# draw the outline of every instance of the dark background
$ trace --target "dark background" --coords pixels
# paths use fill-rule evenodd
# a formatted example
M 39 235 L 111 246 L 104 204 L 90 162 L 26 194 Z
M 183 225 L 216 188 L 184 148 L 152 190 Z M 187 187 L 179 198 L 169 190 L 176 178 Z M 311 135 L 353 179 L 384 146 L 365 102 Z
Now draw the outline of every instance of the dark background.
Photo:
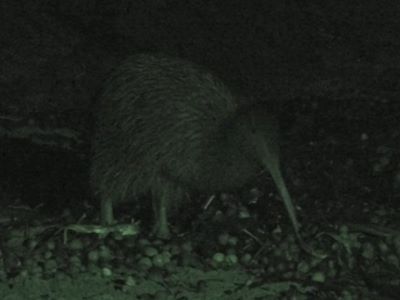
M 298 98 L 305 95 L 346 96 L 357 90 L 369 95 L 381 93 L 395 97 L 398 87 L 399 5 L 396 1 L 256 1 L 92 1 L 2 1 L 1 14 L 1 112 L 22 114 L 45 111 L 63 111 L 71 109 L 85 109 L 94 96 L 107 72 L 119 61 L 129 55 L 140 52 L 161 52 L 185 58 L 206 66 L 243 94 L 265 98 Z

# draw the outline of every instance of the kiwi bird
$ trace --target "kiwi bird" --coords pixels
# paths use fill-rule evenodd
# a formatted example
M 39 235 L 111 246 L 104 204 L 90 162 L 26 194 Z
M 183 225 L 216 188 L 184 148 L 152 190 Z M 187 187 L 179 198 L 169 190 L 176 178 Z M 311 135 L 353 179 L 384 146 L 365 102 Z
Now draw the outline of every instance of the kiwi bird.
M 114 223 L 113 205 L 120 202 L 140 199 L 141 195 L 150 193 L 154 212 L 154 231 L 157 236 L 167 238 L 170 234 L 168 223 L 168 212 L 171 204 L 179 203 L 187 192 L 195 191 L 210 193 L 235 190 L 251 180 L 260 168 L 267 169 L 271 175 L 283 200 L 296 235 L 300 241 L 299 225 L 291 199 L 281 174 L 279 159 L 278 124 L 276 119 L 268 110 L 268 106 L 264 104 L 240 105 L 238 99 L 222 81 L 210 72 L 197 65 L 181 59 L 158 55 L 139 54 L 130 57 L 114 70 L 104 85 L 96 107 L 96 119 L 91 170 L 91 182 L 95 195 L 101 200 L 101 219 L 104 224 Z

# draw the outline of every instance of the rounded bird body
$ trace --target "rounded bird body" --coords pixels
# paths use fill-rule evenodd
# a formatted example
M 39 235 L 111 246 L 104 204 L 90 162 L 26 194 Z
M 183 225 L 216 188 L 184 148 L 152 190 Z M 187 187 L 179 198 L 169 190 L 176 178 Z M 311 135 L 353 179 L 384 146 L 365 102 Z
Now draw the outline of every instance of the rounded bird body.
M 169 236 L 168 221 L 168 209 L 171 203 L 179 202 L 183 198 L 185 193 L 196 190 L 205 193 L 236 190 L 250 180 L 263 166 L 270 172 L 289 211 L 289 215 L 297 233 L 298 225 L 290 197 L 282 180 L 279 165 L 278 129 L 276 120 L 263 105 L 241 107 L 235 96 L 218 78 L 202 68 L 184 60 L 162 56 L 141 54 L 130 57 L 117 68 L 106 82 L 97 106 L 96 119 L 96 129 L 93 145 L 94 153 L 91 170 L 91 182 L 96 195 L 101 199 L 101 216 L 104 223 L 113 223 L 112 207 L 114 203 L 126 200 L 150 192 L 152 196 L 155 218 L 154 232 L 161 237 Z

